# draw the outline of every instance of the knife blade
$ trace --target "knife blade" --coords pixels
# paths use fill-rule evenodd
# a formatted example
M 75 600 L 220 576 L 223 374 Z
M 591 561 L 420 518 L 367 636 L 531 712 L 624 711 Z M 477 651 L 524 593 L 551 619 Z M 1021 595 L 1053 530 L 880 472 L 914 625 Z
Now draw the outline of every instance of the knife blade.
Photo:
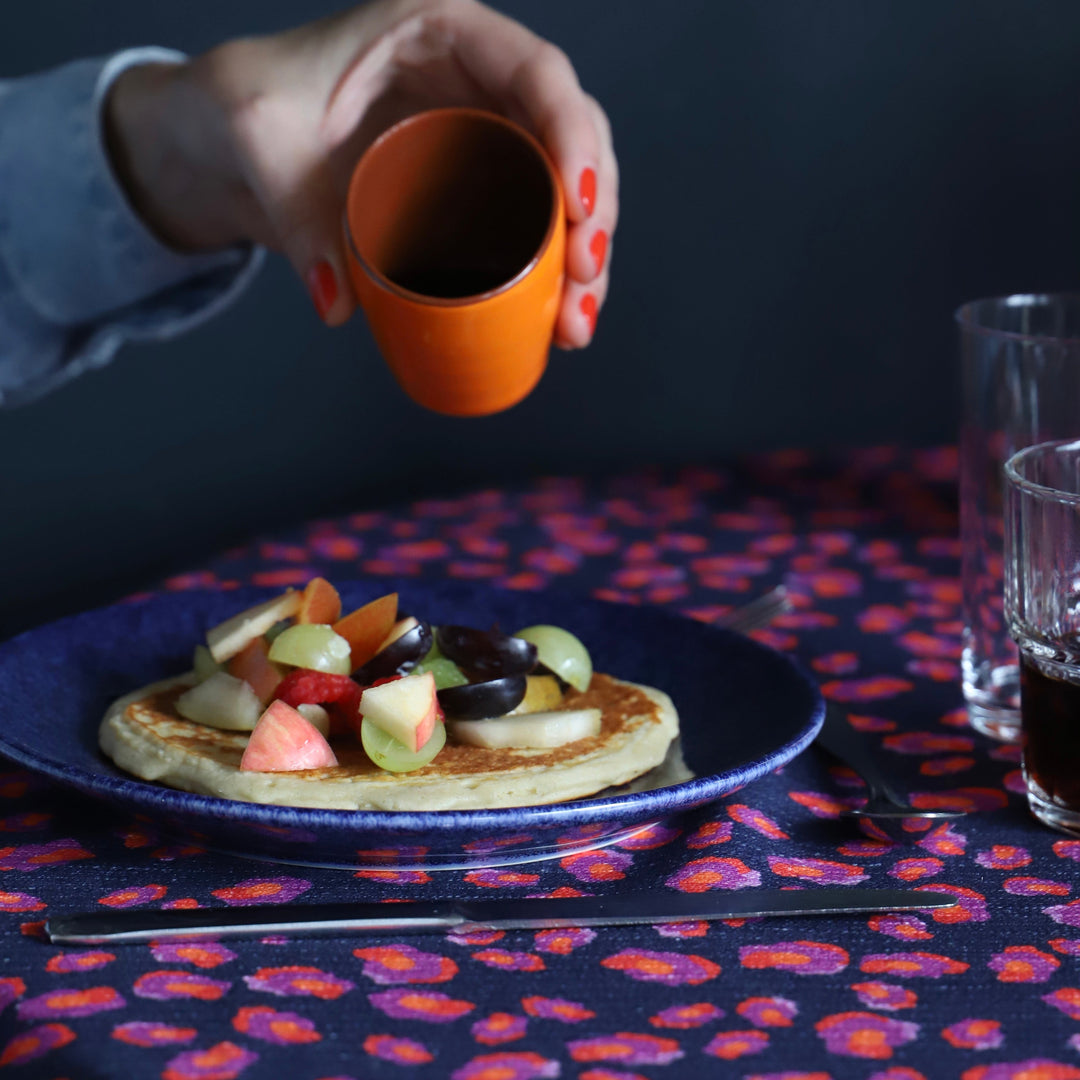
M 838 888 L 764 889 L 699 894 L 636 892 L 606 896 L 559 898 L 514 898 L 472 901 L 467 900 L 268 905 L 264 908 L 190 909 L 94 912 L 58 916 L 48 919 L 44 930 L 52 944 L 131 944 L 170 940 L 211 940 L 281 934 L 296 936 L 331 936 L 416 933 L 452 930 L 463 933 L 481 930 L 539 929 L 740 918 L 851 914 L 921 910 L 955 905 L 956 897 L 950 893 L 901 889 Z

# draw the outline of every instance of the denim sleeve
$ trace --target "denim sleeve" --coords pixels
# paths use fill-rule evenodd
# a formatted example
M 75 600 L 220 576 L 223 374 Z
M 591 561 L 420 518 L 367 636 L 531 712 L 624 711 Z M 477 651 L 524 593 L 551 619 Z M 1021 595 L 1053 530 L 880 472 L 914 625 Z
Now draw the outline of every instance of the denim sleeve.
M 124 341 L 164 340 L 196 326 L 231 304 L 255 275 L 264 256 L 260 248 L 242 247 L 189 256 L 170 250 L 152 235 L 130 206 L 111 169 L 103 141 L 101 110 L 110 84 L 123 70 L 137 63 L 182 61 L 181 54 L 161 49 L 132 49 L 104 60 L 80 60 L 42 74 L 0 83 L 0 406 L 27 403 L 87 371 L 106 365 Z

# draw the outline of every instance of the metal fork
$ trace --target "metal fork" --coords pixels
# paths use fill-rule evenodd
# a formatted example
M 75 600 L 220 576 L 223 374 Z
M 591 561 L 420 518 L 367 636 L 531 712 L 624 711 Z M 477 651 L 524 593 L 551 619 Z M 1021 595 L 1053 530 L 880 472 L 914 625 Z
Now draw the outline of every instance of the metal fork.
M 832 704 L 827 704 L 824 724 L 815 742 L 857 773 L 867 785 L 867 801 L 863 806 L 847 810 L 846 814 L 883 820 L 916 817 L 931 819 L 948 819 L 965 816 L 965 811 L 944 809 L 926 810 L 913 806 L 899 795 L 886 778 L 869 750 L 865 739 L 851 726 L 843 712 Z M 728 613 L 717 621 L 720 626 L 742 633 L 767 625 L 778 615 L 790 609 L 791 602 L 786 588 L 781 584 L 753 601 Z
M 880 769 L 868 748 L 866 741 L 837 707 L 827 704 L 824 724 L 815 742 L 856 772 L 866 783 L 867 802 L 861 807 L 848 809 L 846 813 L 855 816 L 882 819 L 897 819 L 911 817 L 920 817 L 928 819 L 948 819 L 965 816 L 966 811 L 941 809 L 924 809 L 913 806 L 897 793 Z
M 781 584 L 747 604 L 736 608 L 722 616 L 716 621 L 716 625 L 745 634 L 754 629 L 767 625 L 781 614 L 791 609 L 791 603 L 787 588 Z

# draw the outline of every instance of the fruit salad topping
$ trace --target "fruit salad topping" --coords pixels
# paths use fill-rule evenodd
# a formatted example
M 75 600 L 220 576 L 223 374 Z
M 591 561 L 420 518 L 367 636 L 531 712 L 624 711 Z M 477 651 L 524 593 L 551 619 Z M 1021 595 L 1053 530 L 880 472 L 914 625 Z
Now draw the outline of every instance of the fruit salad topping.
M 563 708 L 564 687 L 587 690 L 593 670 L 590 655 L 578 637 L 557 626 L 531 626 L 511 635 L 459 625 L 430 626 L 424 619 L 399 613 L 397 594 L 384 595 L 343 616 L 339 593 L 325 578 L 315 578 L 301 591 L 292 590 L 238 614 L 208 631 L 206 645 L 196 645 L 193 666 L 194 685 L 176 700 L 176 711 L 190 721 L 228 730 L 251 732 L 240 769 L 270 772 L 307 770 L 338 765 L 329 739 L 358 738 L 372 763 L 392 773 L 411 772 L 430 763 L 450 738 L 459 743 L 490 749 L 555 747 L 597 734 L 600 729 L 600 710 Z

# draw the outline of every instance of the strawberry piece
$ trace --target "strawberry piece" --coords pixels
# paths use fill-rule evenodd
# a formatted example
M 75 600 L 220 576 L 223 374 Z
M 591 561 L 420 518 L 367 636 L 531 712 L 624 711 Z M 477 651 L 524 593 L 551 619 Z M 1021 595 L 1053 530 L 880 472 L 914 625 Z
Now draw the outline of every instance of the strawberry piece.
M 275 696 L 286 704 L 294 707 L 301 704 L 318 704 L 326 707 L 331 719 L 331 734 L 336 735 L 350 730 L 358 733 L 360 725 L 359 704 L 363 688 L 348 676 L 321 672 L 308 669 L 295 669 L 286 675 L 278 685 Z
M 311 669 L 298 668 L 291 671 L 282 679 L 277 688 L 276 697 L 290 706 L 302 704 L 322 704 L 340 703 L 348 705 L 358 701 L 363 689 L 349 676 L 316 671 Z
M 267 772 L 299 771 L 337 766 L 338 762 L 334 752 L 320 732 L 294 708 L 279 700 L 275 700 L 262 715 L 251 734 L 239 766 L 240 770 Z

